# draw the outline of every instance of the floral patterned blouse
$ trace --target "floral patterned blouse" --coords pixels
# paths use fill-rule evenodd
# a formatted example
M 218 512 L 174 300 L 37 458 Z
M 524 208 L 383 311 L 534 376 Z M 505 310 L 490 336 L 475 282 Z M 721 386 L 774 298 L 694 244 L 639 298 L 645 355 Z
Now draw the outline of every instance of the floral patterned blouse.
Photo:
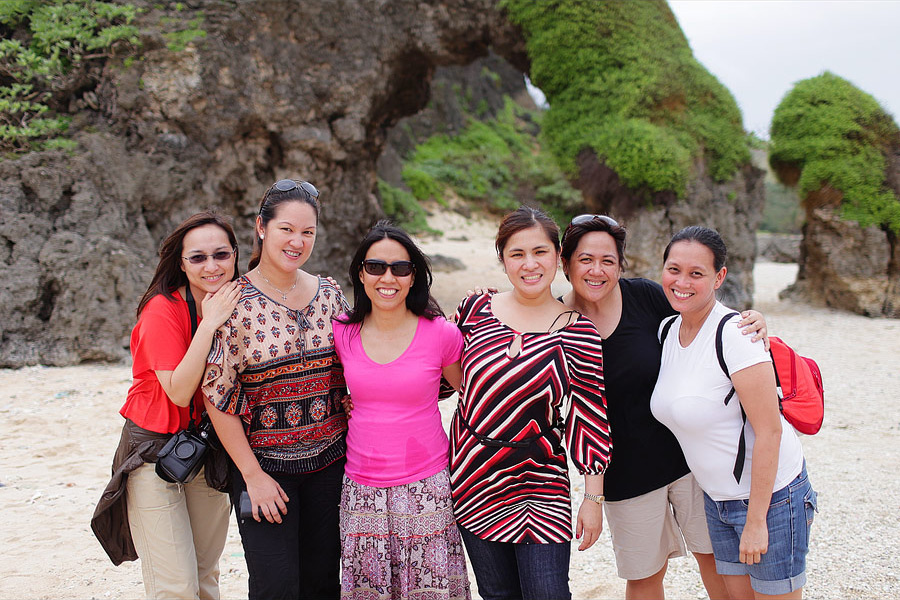
M 331 318 L 348 310 L 347 302 L 341 292 L 325 279 L 319 278 L 318 291 L 308 306 L 299 310 L 288 308 L 263 293 L 244 275 L 239 281 L 242 289 L 237 307 L 228 321 L 216 332 L 209 356 L 202 388 L 204 394 L 219 410 L 242 417 L 250 446 L 265 471 L 292 474 L 316 471 L 343 457 L 346 449 L 347 418 L 340 400 L 346 392 L 343 370 L 335 352 Z

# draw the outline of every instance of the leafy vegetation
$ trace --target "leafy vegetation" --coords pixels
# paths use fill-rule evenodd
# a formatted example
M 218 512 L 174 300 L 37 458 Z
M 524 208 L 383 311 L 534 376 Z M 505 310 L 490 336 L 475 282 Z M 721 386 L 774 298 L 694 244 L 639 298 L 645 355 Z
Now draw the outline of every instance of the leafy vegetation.
M 507 97 L 504 107 L 494 119 L 480 121 L 470 116 L 467 127 L 457 136 L 438 134 L 417 146 L 404 163 L 402 177 L 410 192 L 397 189 L 384 182 L 379 182 L 379 189 L 385 211 L 401 225 L 415 231 L 422 231 L 424 224 L 424 211 L 418 203 L 430 199 L 445 203 L 450 195 L 481 204 L 496 212 L 506 212 L 517 207 L 527 199 L 541 204 L 550 214 L 561 220 L 581 203 L 581 196 L 567 181 L 551 156 L 541 150 L 536 134 L 541 114 L 523 108 Z
M 68 128 L 71 119 L 54 107 L 66 101 L 65 87 L 75 79 L 70 73 L 86 69 L 86 63 L 107 57 L 119 46 L 135 46 L 138 42 L 138 29 L 131 25 L 137 10 L 134 6 L 96 0 L 3 0 L 0 4 L 0 25 L 5 35 L 0 44 L 0 151 L 15 152 L 57 147 L 70 148 L 74 143 L 61 137 Z
M 727 89 L 693 58 L 690 47 L 665 1 L 611 2 L 503 0 L 511 20 L 524 29 L 531 66 L 531 79 L 545 94 L 550 106 L 542 129 L 549 148 L 567 174 L 574 176 L 577 171 L 576 160 L 580 152 L 588 147 L 632 189 L 656 191 L 671 190 L 683 197 L 694 159 L 704 158 L 709 174 L 717 181 L 728 180 L 740 165 L 749 162 L 748 141 L 742 128 L 740 111 Z
M 771 126 L 770 163 L 784 183 L 797 186 L 801 197 L 806 197 L 826 185 L 842 193 L 841 209 L 843 218 L 858 221 L 861 226 L 878 225 L 900 232 L 900 198 L 886 185 L 887 153 L 900 143 L 900 133 L 896 124 L 873 97 L 832 73 L 826 73 L 797 83 L 776 108 Z

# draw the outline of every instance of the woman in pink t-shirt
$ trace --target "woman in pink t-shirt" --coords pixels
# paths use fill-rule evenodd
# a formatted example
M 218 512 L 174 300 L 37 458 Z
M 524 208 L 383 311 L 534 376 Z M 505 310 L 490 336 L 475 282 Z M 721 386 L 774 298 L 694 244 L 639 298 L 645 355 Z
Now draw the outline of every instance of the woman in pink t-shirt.
M 462 544 L 453 515 L 448 472 L 448 441 L 437 406 L 442 376 L 455 388 L 460 384 L 462 337 L 457 327 L 446 320 L 430 292 L 432 276 L 426 257 L 404 231 L 382 220 L 369 231 L 352 259 L 349 275 L 354 289 L 354 309 L 333 321 L 335 344 L 354 405 L 347 436 L 347 459 L 340 509 L 342 548 L 342 598 L 372 597 L 373 589 L 378 597 L 415 597 L 426 591 L 433 598 L 470 598 L 470 592 Z

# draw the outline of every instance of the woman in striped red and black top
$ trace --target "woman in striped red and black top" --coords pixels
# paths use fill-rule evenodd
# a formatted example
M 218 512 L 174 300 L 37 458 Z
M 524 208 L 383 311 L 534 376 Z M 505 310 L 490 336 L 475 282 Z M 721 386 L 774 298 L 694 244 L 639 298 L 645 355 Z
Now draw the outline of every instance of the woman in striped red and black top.
M 461 401 L 451 427 L 451 481 L 455 512 L 482 597 L 568 598 L 568 563 L 573 528 L 566 450 L 585 479 L 585 496 L 578 513 L 575 535 L 583 539 L 579 550 L 590 548 L 602 532 L 602 474 L 608 462 L 611 445 L 603 391 L 601 337 L 590 321 L 553 298 L 550 287 L 556 272 L 559 253 L 559 230 L 553 221 L 540 211 L 524 206 L 503 219 L 496 241 L 497 252 L 514 290 L 493 295 L 477 295 L 463 300 L 457 311 L 457 322 L 466 339 L 462 358 L 463 380 L 460 392 Z

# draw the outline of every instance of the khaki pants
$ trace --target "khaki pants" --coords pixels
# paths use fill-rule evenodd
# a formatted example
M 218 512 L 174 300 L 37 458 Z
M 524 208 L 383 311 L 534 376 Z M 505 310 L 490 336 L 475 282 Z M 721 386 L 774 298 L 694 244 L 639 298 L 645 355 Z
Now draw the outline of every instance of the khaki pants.
M 182 486 L 163 481 L 155 472 L 155 464 L 148 463 L 128 474 L 126 491 L 128 519 L 134 544 L 140 558 L 147 599 L 188 599 L 219 600 L 219 560 L 226 541 L 230 508 L 229 496 L 211 488 L 206 484 L 203 469 L 190 484 Z

